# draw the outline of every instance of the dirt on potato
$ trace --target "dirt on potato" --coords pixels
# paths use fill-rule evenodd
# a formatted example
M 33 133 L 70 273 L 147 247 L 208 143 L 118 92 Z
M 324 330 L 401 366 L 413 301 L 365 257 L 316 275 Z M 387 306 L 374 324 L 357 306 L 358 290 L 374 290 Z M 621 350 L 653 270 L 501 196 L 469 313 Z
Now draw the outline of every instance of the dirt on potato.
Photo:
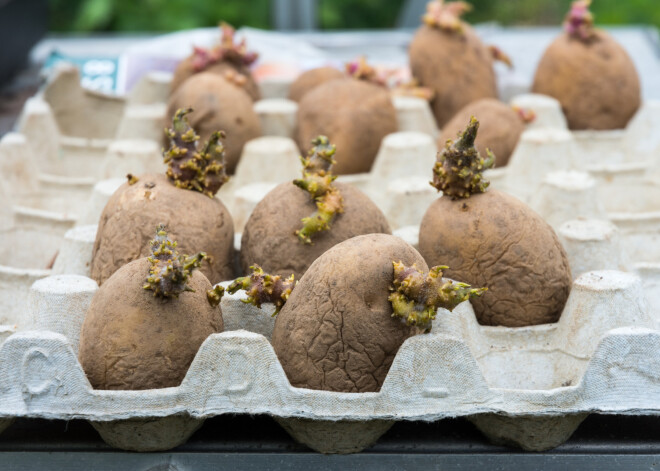
M 463 131 L 466 123 L 470 121 L 471 116 L 478 116 L 480 124 L 479 133 L 476 139 L 475 144 L 482 157 L 487 155 L 486 148 L 490 149 L 496 157 L 496 166 L 506 166 L 514 150 L 522 133 L 525 129 L 525 125 L 522 120 L 512 107 L 496 99 L 487 98 L 470 103 L 457 112 L 444 127 L 437 141 L 438 149 L 444 149 L 447 139 L 455 140 L 459 132 Z
M 471 301 L 480 324 L 516 327 L 557 322 L 562 312 L 572 284 L 572 278 L 567 256 L 554 231 L 540 216 L 516 198 L 496 190 L 490 190 L 485 193 L 475 194 L 464 200 L 453 200 L 442 196 L 429 207 L 420 226 L 419 248 L 428 265 L 448 265 L 445 276 L 474 286 L 487 287 L 488 291 L 482 296 Z
M 371 83 L 349 78 L 326 81 L 305 94 L 298 105 L 296 139 L 301 152 L 306 152 L 313 138 L 321 134 L 327 136 L 342 152 L 335 157 L 337 162 L 332 169 L 334 174 L 348 174 L 369 172 L 382 140 L 386 135 L 397 131 L 398 124 L 394 107 L 387 89 Z
M 344 392 L 374 392 L 380 390 L 394 358 L 405 339 L 422 332 L 419 328 L 408 326 L 400 320 L 392 317 L 392 306 L 388 300 L 389 290 L 393 283 L 393 261 L 400 261 L 407 265 L 416 264 L 417 268 L 426 272 L 428 268 L 420 254 L 412 247 L 397 237 L 383 234 L 371 234 L 353 238 L 334 246 L 315 261 L 294 289 L 284 307 L 276 318 L 272 340 L 273 347 L 291 384 L 295 387 Z
M 250 266 L 256 263 L 267 272 L 287 277 L 294 273 L 296 279 L 300 279 L 311 264 L 322 254 L 330 248 L 343 241 L 359 235 L 374 233 L 392 233 L 384 215 L 372 201 L 360 191 L 351 186 L 334 182 L 343 197 L 344 205 L 343 212 L 336 215 L 329 230 L 316 233 L 312 237 L 312 244 L 303 244 L 294 232 L 302 227 L 301 219 L 310 216 L 317 207 L 308 193 L 289 182 L 279 185 L 266 195 L 256 206 L 247 222 L 242 235 L 241 248 L 241 265 L 244 273 L 248 273 Z
M 462 23 L 462 32 L 447 31 L 425 25 L 420 27 L 413 38 L 409 48 L 410 65 L 412 74 L 422 86 L 431 88 L 435 93 L 431 105 L 438 127 L 442 129 L 449 120 L 462 108 L 470 103 L 483 98 L 497 98 L 497 90 L 492 55 L 469 25 Z
M 223 330 L 222 314 L 219 306 L 212 307 L 206 298 L 206 291 L 212 287 L 207 278 L 199 271 L 194 271 L 188 283 L 195 292 L 185 292 L 173 299 L 156 298 L 152 291 L 143 289 L 144 282 L 149 273 L 150 263 L 146 257 L 124 266 L 102 285 L 93 298 L 82 327 L 80 342 L 79 359 L 93 389 L 127 390 L 138 390 L 174 387 L 180 384 L 203 341 L 210 335 Z
M 153 228 L 163 223 L 173 239 L 178 241 L 178 249 L 183 253 L 206 252 L 210 260 L 202 264 L 200 270 L 213 284 L 233 278 L 233 241 L 234 233 L 233 222 L 229 212 L 220 200 L 195 191 L 176 188 L 164 175 L 143 175 L 138 177 L 138 182 L 132 185 L 124 184 L 112 195 L 102 213 L 93 250 L 90 276 L 101 285 L 119 268 L 134 260 L 150 255 L 150 241 L 153 237 Z
M 299 102 L 306 93 L 321 84 L 331 80 L 345 78 L 346 74 L 333 67 L 319 67 L 307 71 L 301 74 L 291 85 L 289 92 L 289 99 L 294 101 Z
M 242 88 L 226 80 L 218 75 L 210 73 L 201 73 L 195 75 L 185 82 L 170 98 L 166 116 L 170 117 L 174 115 L 179 108 L 191 108 L 195 111 L 188 116 L 189 123 L 201 137 L 200 141 L 204 142 L 215 132 L 219 130 L 225 131 L 227 137 L 223 139 L 225 150 L 225 162 L 228 174 L 233 174 L 242 152 L 244 144 L 254 138 L 261 136 L 261 127 L 259 119 L 253 108 L 253 102 Z M 169 139 L 164 136 L 164 145 L 166 149 L 169 145 Z
M 174 93 L 187 79 L 199 73 L 211 73 L 219 76 L 224 77 L 227 72 L 236 72 L 246 77 L 246 81 L 244 88 L 252 100 L 256 101 L 260 99 L 260 93 L 259 88 L 254 79 L 248 67 L 243 65 L 239 65 L 232 62 L 224 61 L 217 62 L 212 64 L 200 71 L 196 71 L 193 66 L 194 59 L 195 55 L 193 54 L 181 61 L 175 70 L 171 84 L 170 95 Z
M 634 64 L 626 52 L 609 34 L 599 30 L 594 30 L 594 37 L 586 43 L 565 33 L 558 37 L 546 50 L 537 68 L 532 89 L 534 93 L 549 95 L 560 102 L 570 129 L 577 130 L 591 129 L 596 130 L 623 129 L 641 105 L 640 81 Z

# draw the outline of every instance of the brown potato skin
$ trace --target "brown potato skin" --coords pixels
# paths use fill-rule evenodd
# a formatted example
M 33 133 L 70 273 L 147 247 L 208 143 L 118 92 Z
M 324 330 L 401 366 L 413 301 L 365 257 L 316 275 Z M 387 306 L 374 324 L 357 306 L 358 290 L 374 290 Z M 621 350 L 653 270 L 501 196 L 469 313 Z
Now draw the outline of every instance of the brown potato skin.
M 250 265 L 258 264 L 268 273 L 288 276 L 294 273 L 295 279 L 299 279 L 316 259 L 331 247 L 343 241 L 359 235 L 374 233 L 390 234 L 391 230 L 386 218 L 377 206 L 362 192 L 349 185 L 334 182 L 344 198 L 344 212 L 336 215 L 330 229 L 312 235 L 312 245 L 301 243 L 294 232 L 302 227 L 301 218 L 309 216 L 316 210 L 316 206 L 308 193 L 289 182 L 277 186 L 258 203 L 247 222 L 242 235 L 241 248 L 241 265 L 244 273 L 248 273 Z
M 261 136 L 261 125 L 258 117 L 253 108 L 253 103 L 244 90 L 217 75 L 209 73 L 201 73 L 195 75 L 185 82 L 170 98 L 168 105 L 166 127 L 171 126 L 171 118 L 179 108 L 193 108 L 194 112 L 186 116 L 190 124 L 200 136 L 200 142 L 204 143 L 215 131 L 222 130 L 226 132 L 226 137 L 222 141 L 225 147 L 225 162 L 228 174 L 233 174 L 240 157 L 244 144 L 250 140 Z M 164 136 L 164 147 L 169 148 L 169 139 Z
M 304 155 L 308 150 L 312 139 L 319 135 L 326 135 L 338 150 L 335 156 L 336 164 L 333 168 L 334 174 L 349 174 L 369 172 L 382 140 L 386 135 L 397 131 L 398 127 L 396 113 L 387 90 L 374 84 L 350 78 L 344 78 L 323 83 L 305 94 L 298 105 L 296 141 Z
M 289 99 L 294 101 L 299 102 L 305 94 L 317 86 L 330 80 L 346 78 L 346 74 L 333 67 L 319 67 L 304 72 L 292 83 L 289 92 Z
M 458 133 L 464 131 L 472 115 L 479 119 L 479 131 L 475 143 L 478 150 L 482 156 L 487 156 L 486 149 L 490 149 L 496 157 L 496 166 L 506 166 L 518 142 L 520 136 L 525 129 L 525 125 L 516 112 L 508 105 L 496 99 L 487 98 L 470 103 L 457 112 L 444 127 L 437 141 L 438 149 L 443 150 L 447 139 L 456 140 Z
M 411 42 L 409 49 L 410 64 L 412 75 L 419 80 L 421 85 L 432 89 L 435 93 L 431 105 L 438 127 L 442 128 L 463 106 L 482 98 L 497 98 L 496 79 L 491 54 L 470 26 L 462 22 L 462 33 L 453 33 L 424 25 L 418 29 Z
M 405 339 L 422 332 L 418 328 L 408 326 L 399 319 L 392 318 L 392 308 L 388 298 L 393 279 L 393 261 L 401 261 L 408 265 L 416 264 L 417 268 L 424 271 L 428 269 L 422 257 L 414 248 L 395 236 L 380 234 L 371 234 L 353 238 L 336 245 L 316 260 L 299 282 L 276 319 L 272 339 L 272 345 L 292 386 L 312 389 L 349 392 L 375 392 L 380 390 L 394 358 Z
M 142 288 L 149 273 L 150 263 L 145 257 L 122 267 L 95 293 L 83 323 L 80 341 L 79 360 L 91 384 L 94 389 L 128 390 L 138 390 L 174 387 L 180 384 L 203 341 L 210 335 L 223 330 L 223 322 L 220 306 L 212 307 L 206 298 L 206 291 L 213 288 L 207 278 L 199 271 L 193 272 L 188 285 L 196 292 L 184 292 L 175 299 L 165 300 L 153 296 L 153 292 Z
M 177 188 L 163 175 L 142 175 L 134 185 L 124 184 L 112 195 L 103 211 L 100 219 L 92 256 L 91 277 L 101 285 L 120 267 L 134 260 L 150 255 L 150 241 L 158 224 L 164 223 L 172 239 L 177 241 L 177 250 L 181 253 L 190 255 L 204 250 L 211 259 L 210 263 L 204 262 L 200 270 L 213 284 L 233 278 L 233 223 L 230 213 L 220 200 L 206 196 L 199 192 Z
M 445 273 L 447 277 L 479 287 L 487 287 L 488 291 L 472 302 L 479 324 L 516 327 L 557 322 L 561 314 L 573 283 L 567 256 L 554 231 L 539 215 L 514 197 L 495 190 L 490 190 L 485 193 L 474 195 L 467 199 L 453 201 L 446 197 L 439 198 L 427 210 L 420 227 L 419 250 L 429 266 L 446 265 L 450 267 Z
M 195 74 L 208 72 L 220 76 L 224 78 L 226 72 L 236 72 L 246 76 L 246 82 L 243 87 L 253 101 L 260 100 L 260 90 L 247 66 L 235 64 L 231 62 L 221 61 L 213 64 L 201 71 L 195 71 L 192 66 L 194 55 L 187 56 L 187 58 L 180 62 L 174 72 L 173 78 L 171 83 L 170 96 L 189 78 Z
M 566 117 L 569 128 L 575 130 L 591 129 L 596 130 L 619 129 L 624 128 L 640 106 L 641 100 L 640 82 L 634 64 L 626 52 L 610 35 L 603 31 L 595 30 L 596 39 L 586 44 L 579 40 L 573 39 L 565 33 L 559 36 L 548 48 L 542 57 L 535 74 L 532 92 L 551 96 L 559 101 Z

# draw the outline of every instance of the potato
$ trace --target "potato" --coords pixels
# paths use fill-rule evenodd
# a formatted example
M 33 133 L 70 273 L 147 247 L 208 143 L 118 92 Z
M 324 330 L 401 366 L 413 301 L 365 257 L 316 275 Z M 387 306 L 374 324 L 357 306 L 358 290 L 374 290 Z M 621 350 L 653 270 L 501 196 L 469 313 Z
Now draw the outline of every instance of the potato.
M 449 141 L 438 155 L 432 185 L 443 192 L 443 196 L 430 205 L 422 220 L 419 236 L 419 250 L 429 265 L 447 265 L 446 276 L 457 281 L 488 288 L 487 292 L 473 303 L 476 315 L 481 324 L 514 327 L 556 322 L 562 311 L 570 290 L 572 279 L 567 256 L 552 228 L 530 208 L 514 197 L 495 190 L 487 190 L 489 184 L 483 177 L 483 171 L 491 167 L 495 158 L 491 153 L 483 158 L 474 145 L 480 123 L 472 117 L 465 131 L 453 142 Z
M 386 135 L 397 131 L 396 113 L 386 88 L 370 83 L 350 78 L 344 78 L 322 83 L 304 95 L 299 104 L 297 115 L 297 127 L 296 138 L 299 148 L 304 152 L 313 138 L 320 134 L 327 135 L 341 152 L 337 157 L 337 163 L 334 168 L 334 174 L 349 174 L 369 171 L 376 156 L 382 140 Z
M 288 300 L 276 318 L 272 340 L 273 347 L 291 384 L 295 387 L 350 392 L 379 392 L 398 349 L 406 339 L 421 332 L 417 327 L 408 326 L 400 320 L 392 317 L 393 310 L 388 298 L 394 275 L 393 261 L 400 261 L 407 265 L 415 264 L 419 270 L 428 271 L 426 263 L 416 250 L 399 238 L 384 234 L 370 234 L 352 238 L 332 247 L 315 261 L 293 290 Z
M 245 91 L 236 85 L 215 74 L 204 72 L 193 76 L 182 85 L 170 98 L 168 104 L 167 117 L 171 116 L 180 108 L 192 108 L 196 111 L 190 116 L 190 124 L 200 136 L 202 141 L 206 141 L 212 133 L 218 130 L 226 131 L 226 137 L 223 141 L 225 148 L 225 162 L 228 173 L 233 174 L 241 155 L 242 149 L 246 142 L 261 135 L 261 127 L 259 119 L 253 108 L 253 103 Z
M 469 121 L 471 116 L 478 116 L 480 123 L 479 133 L 476 140 L 476 146 L 481 155 L 486 155 L 486 148 L 490 149 L 496 157 L 496 166 L 506 166 L 525 127 L 524 122 L 512 107 L 496 99 L 486 98 L 470 103 L 458 111 L 445 125 L 437 142 L 439 150 L 443 149 L 448 139 L 454 140 L 460 132 L 464 130 L 465 124 Z
M 301 219 L 310 216 L 316 209 L 316 204 L 307 192 L 288 181 L 279 185 L 266 195 L 256 206 L 246 224 L 241 241 L 241 263 L 244 274 L 248 272 L 251 265 L 258 264 L 267 272 L 287 277 L 293 273 L 298 280 L 316 259 L 327 250 L 338 243 L 359 235 L 373 233 L 392 233 L 385 217 L 375 204 L 363 193 L 351 186 L 334 182 L 343 197 L 344 205 L 343 212 L 336 215 L 329 230 L 314 234 L 311 245 L 301 243 L 295 232 L 302 227 Z
M 253 101 L 261 99 L 259 89 L 248 67 L 257 60 L 258 54 L 248 50 L 244 38 L 241 42 L 236 40 L 234 27 L 224 22 L 219 25 L 221 34 L 219 42 L 213 47 L 208 49 L 196 47 L 191 55 L 179 63 L 175 71 L 170 90 L 172 95 L 189 77 L 201 72 L 206 72 L 224 77 L 228 73 L 234 74 L 238 73 L 245 77 L 245 90 Z
M 431 105 L 438 127 L 442 129 L 451 118 L 462 108 L 470 103 L 483 98 L 497 98 L 496 80 L 491 53 L 468 24 L 461 22 L 461 31 L 450 31 L 427 25 L 421 26 L 414 35 L 409 48 L 410 65 L 412 74 L 422 86 L 429 88 L 435 93 Z
M 328 66 L 311 69 L 301 74 L 291 85 L 289 92 L 289 99 L 294 101 L 299 102 L 305 94 L 317 86 L 331 80 L 345 78 L 346 74 L 333 67 Z
M 193 272 L 188 283 L 195 292 L 182 292 L 176 299 L 165 299 L 154 296 L 153 292 L 142 288 L 151 268 L 148 258 L 141 258 L 123 266 L 98 289 L 93 298 L 83 324 L 80 341 L 79 360 L 93 388 L 117 390 L 139 390 L 174 387 L 180 384 L 203 341 L 210 335 L 223 330 L 222 314 L 219 306 L 213 307 L 207 299 L 206 291 L 212 288 L 207 278 L 199 271 Z
M 209 255 L 211 261 L 203 264 L 201 270 L 213 284 L 233 278 L 233 223 L 230 213 L 220 200 L 198 192 L 175 187 L 164 175 L 141 175 L 135 184 L 124 184 L 112 195 L 102 213 L 93 250 L 91 269 L 91 277 L 101 285 L 116 271 L 125 264 L 149 254 L 149 242 L 153 235 L 153 228 L 162 223 L 168 228 L 173 238 L 179 241 L 179 250 L 188 253 L 203 251 Z
M 210 73 L 224 78 L 227 72 L 235 72 L 242 75 L 246 78 L 246 82 L 243 87 L 253 102 L 260 99 L 260 91 L 248 67 L 244 65 L 226 61 L 222 61 L 211 64 L 203 69 L 197 72 L 193 66 L 194 54 L 180 62 L 174 72 L 170 90 L 170 95 L 174 94 L 183 83 L 191 77 L 199 73 Z
M 556 322 L 561 314 L 569 293 L 572 279 L 567 256 L 552 228 L 534 211 L 516 198 L 496 190 L 490 190 L 485 193 L 473 195 L 469 199 L 453 201 L 444 196 L 435 201 L 426 212 L 420 227 L 419 249 L 428 265 L 441 264 L 450 266 L 445 273 L 447 277 L 474 285 L 487 287 L 488 291 L 480 298 L 473 301 L 474 310 L 480 324 L 516 327 Z
M 641 101 L 640 82 L 634 64 L 626 52 L 608 33 L 594 29 L 592 38 L 586 42 L 564 33 L 552 42 L 543 55 L 536 71 L 532 88 L 532 92 L 552 96 L 560 102 L 570 129 L 579 130 L 586 129 L 603 130 L 624 128 L 638 109 Z

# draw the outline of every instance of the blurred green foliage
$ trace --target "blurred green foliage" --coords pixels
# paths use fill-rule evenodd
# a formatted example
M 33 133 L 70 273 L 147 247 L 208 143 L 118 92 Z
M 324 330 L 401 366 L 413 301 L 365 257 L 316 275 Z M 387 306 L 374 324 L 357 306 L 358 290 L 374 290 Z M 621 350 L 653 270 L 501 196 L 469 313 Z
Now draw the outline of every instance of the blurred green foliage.
M 216 25 L 221 18 L 237 27 L 244 26 L 271 28 L 271 0 L 49 0 L 51 13 L 50 24 L 52 31 L 69 32 L 140 31 L 167 31 Z M 319 28 L 324 29 L 348 29 L 393 28 L 405 0 L 318 0 L 319 10 Z M 494 21 L 504 25 L 559 25 L 572 0 L 471 0 L 475 9 L 466 16 L 466 20 L 473 23 Z M 594 0 L 592 8 L 598 24 L 652 24 L 660 27 L 660 0 Z

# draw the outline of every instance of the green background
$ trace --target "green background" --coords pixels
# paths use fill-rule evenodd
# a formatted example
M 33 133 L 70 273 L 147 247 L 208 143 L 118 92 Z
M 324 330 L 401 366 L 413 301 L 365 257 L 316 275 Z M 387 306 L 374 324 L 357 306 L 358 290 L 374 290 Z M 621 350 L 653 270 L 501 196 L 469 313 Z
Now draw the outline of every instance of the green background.
M 216 25 L 220 19 L 237 26 L 249 26 L 268 29 L 272 27 L 269 0 L 50 0 L 50 30 L 56 32 L 116 32 L 149 31 L 161 32 Z M 559 25 L 572 0 L 472 0 L 474 10 L 464 18 L 471 23 L 494 21 L 504 25 Z M 349 29 L 393 28 L 404 0 L 319 0 L 319 27 L 326 30 Z M 648 24 L 660 26 L 660 0 L 594 0 L 591 8 L 598 24 Z

